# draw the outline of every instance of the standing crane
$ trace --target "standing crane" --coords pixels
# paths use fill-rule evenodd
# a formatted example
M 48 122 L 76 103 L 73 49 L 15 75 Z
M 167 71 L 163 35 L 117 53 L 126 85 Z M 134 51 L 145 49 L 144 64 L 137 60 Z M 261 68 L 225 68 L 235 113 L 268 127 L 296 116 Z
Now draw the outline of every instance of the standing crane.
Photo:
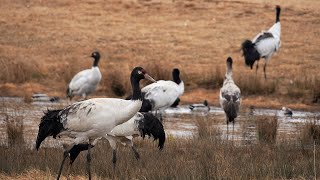
M 220 90 L 220 95 L 219 100 L 220 98 L 220 104 L 225 113 L 227 125 L 227 135 L 228 133 L 228 126 L 231 121 L 233 124 L 233 130 L 234 132 L 234 127 L 235 119 L 237 116 L 239 111 L 241 98 L 241 94 L 240 90 L 236 84 L 234 82 L 232 76 L 232 65 L 233 61 L 231 57 L 228 57 L 227 61 L 226 62 L 227 66 L 227 70 L 225 76 L 225 80 L 224 80 L 222 88 Z
M 69 98 L 70 102 L 74 95 L 78 95 L 81 96 L 85 100 L 89 94 L 90 94 L 94 91 L 101 80 L 101 73 L 99 69 L 98 64 L 100 60 L 100 53 L 98 52 L 93 52 L 91 56 L 92 57 L 94 58 L 93 65 L 91 69 L 88 69 L 81 71 L 74 76 L 68 86 L 67 91 L 67 97 Z
M 250 40 L 246 40 L 242 43 L 242 47 L 243 55 L 244 56 L 246 65 L 251 67 L 251 70 L 255 62 L 256 61 L 259 61 L 260 57 L 265 59 L 265 63 L 263 69 L 264 73 L 264 77 L 266 80 L 266 68 L 267 64 L 274 53 L 278 51 L 281 45 L 280 37 L 281 33 L 280 14 L 281 10 L 280 6 L 276 6 L 276 19 L 275 23 L 269 30 L 265 31 L 263 31 L 257 35 L 256 36 L 252 41 Z M 256 73 L 257 75 L 258 67 L 258 62 L 256 64 Z
M 90 166 L 91 158 L 91 147 L 102 137 L 109 139 L 108 133 L 118 125 L 127 121 L 135 115 L 140 110 L 142 103 L 141 90 L 139 84 L 140 80 L 147 78 L 154 83 L 156 81 L 148 75 L 144 69 L 140 67 L 137 67 L 132 70 L 130 78 L 133 94 L 132 98 L 130 100 L 126 100 L 114 98 L 94 98 L 74 103 L 61 110 L 57 110 L 47 111 L 41 120 L 36 142 L 36 149 L 38 150 L 42 142 L 46 137 L 51 136 L 54 138 L 62 136 L 67 136 L 74 139 L 70 144 L 64 144 L 64 156 L 67 156 L 70 150 L 76 145 L 83 143 L 88 143 L 87 164 L 87 169 L 90 180 L 91 178 Z M 64 161 L 61 164 L 60 169 L 62 169 Z M 60 177 L 60 173 L 57 178 L 58 180 Z
M 144 98 L 142 106 L 140 112 L 146 112 L 154 110 L 159 110 L 160 112 L 160 119 L 162 122 L 162 112 L 166 109 L 170 107 L 184 92 L 184 83 L 180 78 L 180 73 L 179 69 L 176 68 L 172 70 L 173 81 L 169 80 L 165 81 L 166 80 L 160 80 L 155 83 L 150 84 L 142 89 L 142 92 L 144 96 Z

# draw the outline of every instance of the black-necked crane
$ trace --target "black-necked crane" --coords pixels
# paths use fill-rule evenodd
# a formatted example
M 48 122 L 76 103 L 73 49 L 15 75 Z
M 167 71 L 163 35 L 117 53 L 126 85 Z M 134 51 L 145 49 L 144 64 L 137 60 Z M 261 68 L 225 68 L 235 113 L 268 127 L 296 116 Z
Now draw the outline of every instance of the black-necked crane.
M 237 116 L 239 111 L 241 99 L 241 94 L 240 90 L 236 84 L 234 83 L 232 75 L 232 64 L 233 62 L 231 57 L 228 57 L 227 62 L 226 60 L 227 68 L 222 88 L 220 90 L 220 95 L 219 100 L 220 98 L 220 104 L 225 113 L 227 125 L 227 135 L 228 133 L 228 126 L 231 121 L 233 124 L 233 130 L 234 132 L 234 127 L 235 119 Z
M 112 139 L 116 140 L 125 146 L 130 146 L 133 152 L 136 159 L 140 159 L 140 156 L 133 143 L 133 138 L 140 136 L 144 138 L 147 135 L 154 138 L 154 140 L 159 140 L 158 145 L 159 150 L 163 149 L 165 141 L 165 132 L 162 123 L 155 116 L 150 113 L 142 113 L 138 112 L 136 115 L 126 122 L 117 126 L 107 134 L 115 138 Z M 89 143 L 83 143 L 74 146 L 69 152 L 69 156 L 70 162 L 69 170 L 75 160 L 78 156 L 81 151 L 88 150 Z M 113 162 L 115 167 L 116 159 L 116 146 L 113 146 Z M 116 144 L 116 142 L 111 141 L 110 144 Z
M 170 107 L 176 100 L 176 99 L 184 93 L 184 83 L 180 78 L 180 73 L 179 69 L 176 68 L 172 70 L 173 81 L 169 80 L 160 80 L 155 83 L 150 84 L 141 90 L 144 96 L 144 98 L 142 106 L 140 112 L 146 112 L 154 110 L 159 110 L 160 112 L 160 119 L 162 122 L 162 112 L 166 109 Z
M 110 138 L 107 134 L 118 125 L 127 121 L 135 115 L 140 110 L 142 103 L 141 90 L 139 84 L 140 80 L 147 78 L 154 83 L 156 81 L 148 75 L 144 69 L 140 67 L 137 67 L 132 70 L 130 78 L 133 94 L 132 98 L 130 100 L 126 100 L 113 98 L 94 98 L 74 103 L 61 110 L 54 110 L 46 112 L 42 118 L 40 124 L 36 144 L 36 149 L 38 150 L 42 141 L 46 139 L 46 137 L 51 136 L 55 138 L 58 136 L 67 136 L 73 138 L 73 141 L 69 144 L 64 144 L 65 151 L 63 156 L 67 156 L 72 147 L 75 145 L 83 143 L 89 143 L 87 157 L 87 170 L 89 175 L 89 179 L 91 179 L 90 167 L 91 157 L 91 151 L 90 153 L 91 146 L 95 144 L 97 140 L 103 137 L 109 140 Z M 61 164 L 60 169 L 62 169 L 64 161 Z M 60 175 L 59 173 L 58 180 Z
M 81 97 L 85 100 L 89 94 L 91 94 L 96 88 L 101 80 L 101 73 L 99 69 L 98 64 L 100 60 L 100 53 L 98 52 L 93 52 L 91 56 L 93 59 L 94 57 L 93 65 L 91 69 L 87 69 L 79 72 L 74 76 L 68 86 L 67 91 L 67 97 L 71 100 L 74 95 L 83 96 Z
M 255 62 L 260 60 L 258 59 L 263 58 L 265 59 L 265 63 L 263 68 L 265 80 L 266 78 L 266 68 L 267 64 L 274 53 L 278 51 L 281 45 L 280 37 L 281 33 L 280 14 L 281 9 L 280 6 L 276 6 L 276 21 L 274 25 L 268 30 L 260 33 L 251 41 L 252 40 L 246 40 L 242 43 L 242 47 L 243 55 L 244 56 L 246 65 L 251 67 L 252 70 L 252 68 Z M 257 74 L 258 66 L 258 62 L 257 62 L 256 65 L 256 72 Z

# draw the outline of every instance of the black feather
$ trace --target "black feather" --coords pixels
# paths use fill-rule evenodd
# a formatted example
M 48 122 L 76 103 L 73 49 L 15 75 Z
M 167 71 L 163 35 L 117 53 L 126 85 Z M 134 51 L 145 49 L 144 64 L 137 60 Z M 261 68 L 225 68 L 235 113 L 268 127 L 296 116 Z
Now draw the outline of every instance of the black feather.
M 159 119 L 152 114 L 150 113 L 142 113 L 144 116 L 144 120 L 143 129 L 140 130 L 142 133 L 141 137 L 142 135 L 143 139 L 146 135 L 151 136 L 156 140 L 159 139 L 159 143 L 158 144 L 159 149 L 163 149 L 163 148 L 165 141 L 165 132 L 162 124 Z
M 144 98 L 145 94 L 144 92 L 140 93 L 142 94 L 142 105 L 139 111 L 140 112 L 147 112 L 151 111 L 153 106 L 152 103 L 153 105 L 152 101 L 149 100 Z M 124 99 L 129 100 L 132 98 L 132 95 L 130 95 Z
M 255 45 L 255 44 L 251 42 L 253 41 L 247 40 L 246 40 L 242 43 L 242 47 L 243 55 L 245 59 L 245 63 L 246 65 L 251 67 L 251 70 L 255 61 L 260 59 L 260 55 L 258 51 L 256 50 Z
M 227 105 L 227 107 L 225 109 L 226 115 L 227 113 L 228 120 L 229 122 L 233 122 L 234 120 L 237 116 L 236 107 L 234 103 L 233 102 L 229 102 Z
M 276 23 L 279 22 L 280 22 L 280 16 L 281 8 L 278 4 L 276 7 Z
M 74 164 L 73 163 L 78 156 L 81 151 L 83 151 L 88 150 L 89 144 L 87 143 L 81 143 L 83 144 L 78 144 L 72 147 L 70 151 L 69 150 L 69 154 L 70 164 Z M 95 146 L 91 145 L 91 149 L 92 148 Z
M 256 39 L 255 44 L 256 44 L 265 39 L 272 38 L 274 38 L 273 34 L 269 32 L 264 32 Z
M 173 104 L 172 103 L 171 107 L 177 107 L 178 106 L 180 102 L 180 98 L 177 98 Z
M 61 109 L 59 110 L 48 110 L 42 118 L 40 123 L 39 125 L 39 129 L 36 141 L 36 149 L 38 150 L 43 140 L 45 140 L 45 138 L 49 136 L 53 136 L 53 138 L 57 138 L 56 137 L 60 132 L 64 130 L 63 124 L 61 123 L 60 122 L 60 117 L 59 113 L 61 110 Z

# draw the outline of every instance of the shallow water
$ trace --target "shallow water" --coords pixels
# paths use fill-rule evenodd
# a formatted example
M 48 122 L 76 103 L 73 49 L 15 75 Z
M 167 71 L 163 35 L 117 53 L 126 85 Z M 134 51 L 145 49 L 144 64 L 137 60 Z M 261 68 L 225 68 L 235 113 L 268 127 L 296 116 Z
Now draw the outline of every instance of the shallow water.
M 268 109 L 255 109 L 250 113 L 245 110 L 241 110 L 234 126 L 234 131 L 232 131 L 232 124 L 229 125 L 229 133 L 227 133 L 227 127 L 223 110 L 219 107 L 211 106 L 209 113 L 206 107 L 193 110 L 190 110 L 188 105 L 182 105 L 177 108 L 173 108 L 167 109 L 163 115 L 164 120 L 163 122 L 167 136 L 190 138 L 197 135 L 197 121 L 206 121 L 208 125 L 213 126 L 221 133 L 221 138 L 228 139 L 243 143 L 252 143 L 256 142 L 256 127 L 253 117 L 262 115 L 267 116 L 277 116 L 278 120 L 278 139 L 285 138 L 296 138 L 302 126 L 312 118 L 317 117 L 319 121 L 320 112 L 316 112 L 294 111 L 292 117 L 285 116 L 282 110 Z M 30 147 L 34 146 L 40 120 L 45 110 L 50 109 L 62 108 L 67 105 L 67 101 L 53 102 L 42 102 L 44 101 L 33 102 L 30 104 L 24 103 L 22 98 L 18 98 L 0 97 L 0 126 L 1 144 L 7 144 L 7 136 L 6 117 L 9 117 L 9 120 L 15 120 L 18 122 L 23 123 L 24 129 L 24 140 Z M 42 146 L 61 146 L 62 141 L 57 141 L 52 138 L 48 138 Z M 62 140 L 68 141 L 67 137 Z

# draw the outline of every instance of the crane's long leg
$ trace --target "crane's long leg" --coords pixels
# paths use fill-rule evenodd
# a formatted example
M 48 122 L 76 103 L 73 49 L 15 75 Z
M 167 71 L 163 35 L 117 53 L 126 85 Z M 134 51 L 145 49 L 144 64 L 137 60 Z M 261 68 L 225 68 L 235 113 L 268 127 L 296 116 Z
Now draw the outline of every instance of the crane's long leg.
M 234 142 L 234 123 L 235 121 L 233 119 L 233 124 L 232 137 L 232 142 Z
M 136 159 L 139 160 L 140 159 L 140 155 L 137 150 L 135 146 L 134 147 L 133 143 L 131 147 L 134 153 Z
M 256 66 L 256 75 L 257 77 L 258 68 L 259 66 L 257 61 Z
M 116 138 L 112 136 L 105 135 L 104 138 L 108 140 L 111 147 L 113 149 L 112 154 L 112 160 L 114 168 L 115 169 L 117 159 L 116 154 L 116 147 L 117 149 L 116 142 Z
M 120 139 L 121 143 L 125 143 L 125 145 L 131 146 L 131 148 L 133 152 L 136 159 L 138 160 L 140 159 L 140 155 L 137 150 L 133 142 L 132 137 L 131 138 L 127 137 L 124 137 Z
M 91 173 L 90 169 L 91 161 L 91 145 L 90 143 L 88 147 L 87 158 L 87 170 L 89 178 L 89 180 L 91 180 Z
M 267 64 L 266 61 L 263 68 L 264 74 L 264 78 L 267 79 L 266 72 L 266 68 Z
M 59 180 L 62 172 L 63 166 L 65 161 L 68 156 L 69 151 L 68 153 L 68 151 L 64 151 L 64 155 L 62 156 L 64 156 L 61 164 L 59 170 L 57 178 L 57 180 Z
M 228 131 L 229 127 L 228 129 L 229 125 L 229 122 L 227 118 L 227 140 L 229 140 L 229 136 L 228 138 L 229 134 L 229 129 Z

